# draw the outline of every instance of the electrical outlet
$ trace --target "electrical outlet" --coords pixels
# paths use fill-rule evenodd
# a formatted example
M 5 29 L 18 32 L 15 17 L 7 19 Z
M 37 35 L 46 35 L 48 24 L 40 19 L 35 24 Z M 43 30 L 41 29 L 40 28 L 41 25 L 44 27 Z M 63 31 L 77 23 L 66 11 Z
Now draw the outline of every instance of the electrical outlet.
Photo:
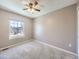
M 69 43 L 69 47 L 72 47 L 72 45 L 73 44 Z

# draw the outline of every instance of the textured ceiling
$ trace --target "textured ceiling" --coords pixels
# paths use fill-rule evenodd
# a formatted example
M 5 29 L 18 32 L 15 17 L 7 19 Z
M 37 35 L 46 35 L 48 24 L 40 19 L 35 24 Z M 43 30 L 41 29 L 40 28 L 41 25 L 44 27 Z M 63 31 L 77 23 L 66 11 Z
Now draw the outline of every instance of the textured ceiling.
M 24 6 L 22 3 L 22 0 L 0 0 L 0 8 L 5 9 L 10 11 L 15 12 L 22 15 L 33 18 L 44 15 L 45 14 L 49 12 L 57 10 L 65 7 L 76 3 L 78 1 L 76 0 L 38 0 L 40 5 L 41 5 L 40 9 L 42 10 L 40 12 L 36 12 L 33 14 L 30 13 L 26 11 L 21 10 L 25 7 Z M 28 0 L 26 0 L 26 1 L 27 1 Z

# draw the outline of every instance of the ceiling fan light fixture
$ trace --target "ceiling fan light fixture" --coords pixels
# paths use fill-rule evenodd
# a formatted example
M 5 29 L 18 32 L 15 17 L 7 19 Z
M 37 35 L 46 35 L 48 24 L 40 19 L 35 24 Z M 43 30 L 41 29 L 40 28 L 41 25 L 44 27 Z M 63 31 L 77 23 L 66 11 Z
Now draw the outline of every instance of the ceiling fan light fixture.
M 29 9 L 26 11 L 33 13 L 36 11 L 33 9 Z
M 38 1 L 35 0 L 32 0 L 32 2 L 31 1 L 27 5 L 24 1 L 24 6 L 26 7 L 23 10 L 26 10 L 29 11 L 29 12 L 34 13 L 35 11 L 40 12 L 40 9 L 37 8 L 39 7 Z M 24 0 L 25 1 L 25 0 Z

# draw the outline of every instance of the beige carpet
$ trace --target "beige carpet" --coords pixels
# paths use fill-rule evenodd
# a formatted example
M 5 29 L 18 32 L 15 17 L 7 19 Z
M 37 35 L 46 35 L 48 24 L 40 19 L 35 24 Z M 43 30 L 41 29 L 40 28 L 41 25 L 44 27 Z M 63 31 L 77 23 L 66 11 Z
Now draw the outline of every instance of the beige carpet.
M 55 49 L 51 49 L 51 48 L 39 43 L 35 41 L 28 43 L 18 46 L 14 47 L 4 51 L 0 52 L 0 59 L 75 59 L 75 57 L 69 54 L 59 51 Z

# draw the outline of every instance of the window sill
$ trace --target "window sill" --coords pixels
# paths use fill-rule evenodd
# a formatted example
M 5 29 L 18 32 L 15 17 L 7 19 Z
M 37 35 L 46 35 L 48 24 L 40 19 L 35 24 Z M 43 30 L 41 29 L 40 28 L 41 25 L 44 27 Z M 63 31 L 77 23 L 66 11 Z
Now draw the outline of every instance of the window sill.
M 24 35 L 22 34 L 18 35 L 11 35 L 9 36 L 9 40 L 21 38 L 24 38 Z

